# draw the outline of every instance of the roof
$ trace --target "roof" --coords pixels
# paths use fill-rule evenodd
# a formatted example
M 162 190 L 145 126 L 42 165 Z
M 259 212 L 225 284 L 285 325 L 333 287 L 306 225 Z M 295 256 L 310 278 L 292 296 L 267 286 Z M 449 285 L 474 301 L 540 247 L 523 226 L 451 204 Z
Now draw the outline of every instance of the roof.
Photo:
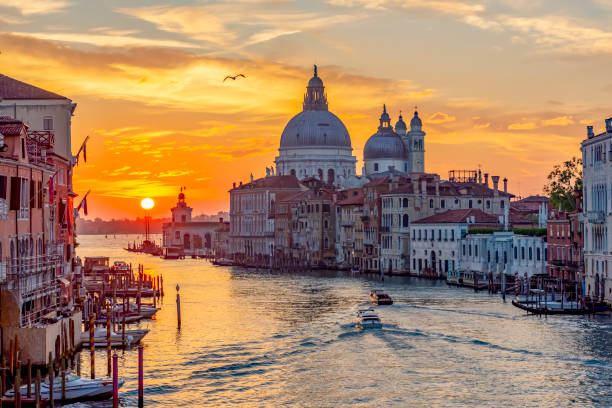
M 23 131 L 27 129 L 27 127 L 22 121 L 5 116 L 0 116 L 0 134 L 7 136 L 19 136 Z
M 520 200 L 514 202 L 514 203 L 529 202 L 538 202 L 547 203 L 549 202 L 549 198 L 545 196 L 536 195 L 532 195 Z
M 323 189 L 322 190 L 318 189 L 314 190 L 310 189 L 309 190 L 301 191 L 294 194 L 291 194 L 279 200 L 285 202 L 299 202 L 303 200 L 333 200 L 334 191 L 327 190 Z
M 243 190 L 257 188 L 293 188 L 297 189 L 301 187 L 301 185 L 296 176 L 292 175 L 283 175 L 279 176 L 268 176 L 263 178 L 257 179 L 249 183 L 243 184 L 232 189 L 229 191 Z
M 362 189 L 358 188 L 350 189 L 340 191 L 344 198 L 340 200 L 337 204 L 341 206 L 344 205 L 362 205 L 364 202 L 364 198 Z
M 0 73 L 0 98 L 7 100 L 30 99 L 68 99 L 68 98 L 23 82 L 9 77 Z
M 468 217 L 474 217 L 474 223 L 479 224 L 497 224 L 499 220 L 498 216 L 488 214 L 478 209 L 460 209 L 456 210 L 450 210 L 427 217 L 413 222 L 415 224 L 447 223 L 467 223 Z

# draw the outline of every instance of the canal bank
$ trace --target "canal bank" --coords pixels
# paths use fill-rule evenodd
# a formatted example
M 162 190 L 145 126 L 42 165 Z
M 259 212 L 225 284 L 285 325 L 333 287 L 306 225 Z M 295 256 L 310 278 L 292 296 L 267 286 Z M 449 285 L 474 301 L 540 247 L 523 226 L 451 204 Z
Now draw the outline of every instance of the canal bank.
M 125 252 L 121 248 L 135 236 L 118 236 L 116 240 L 97 236 L 80 236 L 79 257 L 103 254 L 113 259 L 146 264 L 152 271 L 163 273 L 167 290 L 164 306 L 154 321 L 136 326 L 152 329 L 145 339 L 145 406 L 171 406 L 336 406 L 450 406 L 469 405 L 492 406 L 604 406 L 612 404 L 612 361 L 608 351 L 612 340 L 612 323 L 609 316 L 560 318 L 528 316 L 496 295 L 448 287 L 445 282 L 406 277 L 387 277 L 383 283 L 375 276 L 355 276 L 343 271 L 316 271 L 300 274 L 291 274 L 239 268 L 216 267 L 201 259 L 168 260 Z M 365 332 L 354 327 L 356 309 L 365 306 L 372 288 L 382 288 L 393 297 L 395 305 L 377 309 L 383 323 L 383 329 Z M 122 390 L 123 406 L 135 406 L 137 399 L 137 349 L 119 352 L 119 371 L 126 382 Z M 178 331 L 173 287 L 180 283 L 182 329 Z M 82 356 L 82 372 L 88 372 L 87 357 Z M 104 365 L 96 368 L 100 377 L 106 374 Z M 105 351 L 95 351 L 103 362 Z

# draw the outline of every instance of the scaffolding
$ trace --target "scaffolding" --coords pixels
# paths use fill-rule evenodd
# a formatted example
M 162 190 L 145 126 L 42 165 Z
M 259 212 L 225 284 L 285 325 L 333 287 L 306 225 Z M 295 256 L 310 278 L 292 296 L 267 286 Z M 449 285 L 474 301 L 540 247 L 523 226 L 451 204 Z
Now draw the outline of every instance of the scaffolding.
M 474 183 L 478 182 L 478 170 L 449 170 L 449 182 L 468 183 Z

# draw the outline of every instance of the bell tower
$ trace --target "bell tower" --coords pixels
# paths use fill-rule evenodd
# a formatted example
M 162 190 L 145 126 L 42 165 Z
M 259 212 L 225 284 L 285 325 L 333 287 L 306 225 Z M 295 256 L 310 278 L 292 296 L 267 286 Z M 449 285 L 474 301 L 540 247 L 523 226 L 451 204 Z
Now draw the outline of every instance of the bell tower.
M 425 172 L 424 166 L 425 162 L 424 153 L 425 155 L 424 142 L 425 132 L 422 131 L 422 122 L 418 114 L 417 108 L 415 107 L 414 115 L 410 123 L 410 130 L 403 138 L 408 149 L 409 161 L 409 172 Z
M 172 222 L 191 222 L 192 208 L 186 205 L 185 196 L 183 192 L 185 188 L 181 187 L 176 206 L 171 209 L 172 217 Z

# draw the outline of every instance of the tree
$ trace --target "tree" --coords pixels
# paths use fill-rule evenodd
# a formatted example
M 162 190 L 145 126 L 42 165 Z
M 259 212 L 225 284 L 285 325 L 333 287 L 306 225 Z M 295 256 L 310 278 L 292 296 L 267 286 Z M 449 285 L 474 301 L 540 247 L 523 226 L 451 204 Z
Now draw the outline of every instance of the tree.
M 548 194 L 550 202 L 553 208 L 560 208 L 566 211 L 572 211 L 576 209 L 575 194 L 575 190 L 582 191 L 582 159 L 575 157 L 559 165 L 555 165 L 553 169 L 549 174 L 547 178 L 547 182 L 544 188 L 544 192 Z

